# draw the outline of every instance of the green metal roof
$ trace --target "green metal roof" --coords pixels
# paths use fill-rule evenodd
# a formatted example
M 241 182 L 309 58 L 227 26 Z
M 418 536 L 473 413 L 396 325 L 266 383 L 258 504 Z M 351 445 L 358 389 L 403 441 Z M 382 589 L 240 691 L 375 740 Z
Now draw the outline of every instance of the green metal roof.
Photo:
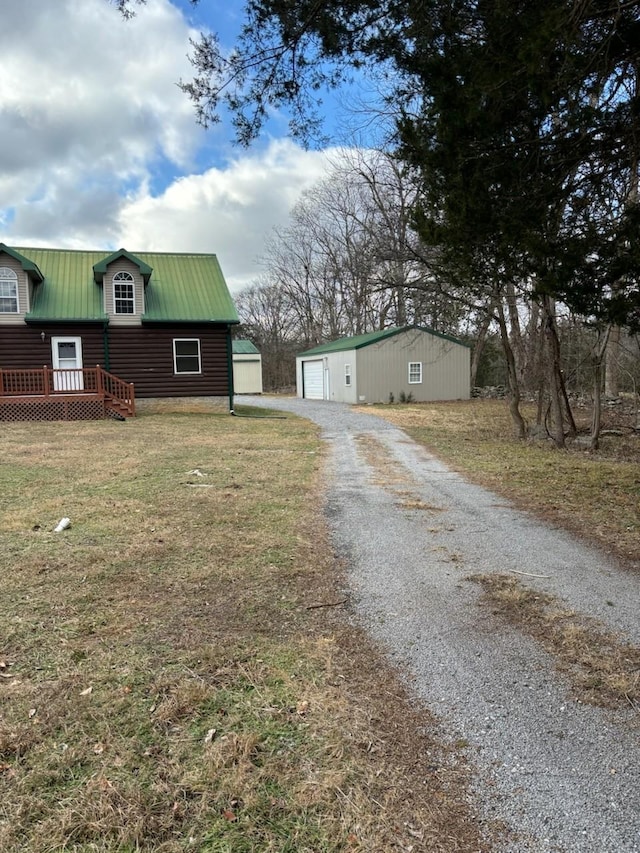
M 233 354 L 243 355 L 254 354 L 259 354 L 259 350 L 255 346 L 250 340 L 242 339 L 234 339 L 232 342 L 232 350 Z
M 144 278 L 148 270 L 150 277 L 145 292 L 145 312 L 142 316 L 142 322 L 207 322 L 238 323 L 239 319 L 217 259 L 214 254 L 147 253 L 129 253 L 124 249 L 107 256 L 103 251 L 85 251 L 31 248 L 20 248 L 19 252 L 42 271 L 44 282 L 35 288 L 32 310 L 25 318 L 29 321 L 45 320 L 62 321 L 104 321 L 108 319 L 104 311 L 102 286 L 96 282 L 96 276 L 100 281 L 109 260 L 124 256 L 138 265 Z
M 145 313 L 142 321 L 170 322 L 179 321 L 193 321 L 239 323 L 239 319 L 216 256 L 211 254 L 136 253 L 140 259 L 153 267 L 153 274 L 145 291 Z
M 95 282 L 92 265 L 104 257 L 104 253 L 42 249 L 21 248 L 19 251 L 37 264 L 44 276 L 44 282 L 35 288 L 30 313 L 26 315 L 26 320 L 38 320 L 103 321 L 108 318 L 104 311 L 102 287 Z
M 351 337 L 341 338 L 334 341 L 319 345 L 311 349 L 299 354 L 299 356 L 310 356 L 357 349 L 362 348 L 410 330 L 416 329 L 440 338 L 445 339 L 466 347 L 467 344 L 452 336 L 437 332 L 427 327 L 417 326 L 392 327 L 383 330 Z

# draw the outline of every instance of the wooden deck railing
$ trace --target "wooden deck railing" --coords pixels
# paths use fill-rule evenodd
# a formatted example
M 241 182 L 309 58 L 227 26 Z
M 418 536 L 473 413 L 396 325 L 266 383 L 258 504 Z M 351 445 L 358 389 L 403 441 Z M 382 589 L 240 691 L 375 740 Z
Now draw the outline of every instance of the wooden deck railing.
M 107 399 L 115 400 L 125 404 L 129 407 L 131 414 L 135 414 L 135 393 L 133 383 L 129 383 L 110 373 L 97 366 L 97 377 L 100 389 L 105 395 Z
M 0 369 L 0 397 L 25 398 L 43 397 L 48 398 L 59 396 L 95 394 L 106 400 L 122 404 L 129 410 L 131 414 L 135 414 L 135 396 L 133 384 L 124 381 L 97 365 L 95 368 L 56 369 L 45 366 L 40 369 Z

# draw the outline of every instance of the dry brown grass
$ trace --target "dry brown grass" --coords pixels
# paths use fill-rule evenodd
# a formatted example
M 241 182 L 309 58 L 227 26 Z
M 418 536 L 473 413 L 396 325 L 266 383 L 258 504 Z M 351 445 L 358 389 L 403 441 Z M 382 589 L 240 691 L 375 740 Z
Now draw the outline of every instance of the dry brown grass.
M 616 555 L 630 565 L 640 565 L 640 435 L 634 434 L 623 424 L 623 436 L 607 435 L 603 438 L 601 450 L 595 455 L 578 449 L 556 450 L 547 443 L 520 442 L 515 440 L 506 402 L 491 400 L 472 400 L 461 402 L 376 407 L 375 412 L 403 429 L 453 467 L 473 480 L 512 500 L 521 507 L 594 542 L 605 550 Z M 620 414 L 605 413 L 605 427 L 620 426 Z M 588 410 L 578 410 L 578 423 L 583 428 L 590 418 Z M 525 408 L 525 414 L 532 419 L 534 412 Z
M 5 424 L 0 469 L 0 543 L 4 566 L 0 614 L 0 849 L 8 853 L 58 851 L 120 851 L 238 853 L 273 850 L 282 853 L 415 850 L 474 851 L 485 849 L 466 792 L 466 769 L 455 750 L 441 745 L 433 720 L 410 703 L 398 680 L 358 631 L 346 624 L 338 607 L 312 608 L 341 599 L 342 578 L 316 510 L 322 453 L 315 430 L 304 421 L 235 419 L 213 413 L 196 402 L 149 410 L 129 423 Z M 52 530 L 63 515 L 71 517 L 72 527 L 58 535 Z
M 492 607 L 494 614 L 501 615 L 533 637 L 552 655 L 559 670 L 569 677 L 575 694 L 582 702 L 608 707 L 640 709 L 640 649 L 630 645 L 606 630 L 593 620 L 587 620 L 581 615 L 561 607 L 553 597 L 528 588 L 516 579 L 503 575 L 483 575 L 470 578 L 483 586 L 485 603 Z

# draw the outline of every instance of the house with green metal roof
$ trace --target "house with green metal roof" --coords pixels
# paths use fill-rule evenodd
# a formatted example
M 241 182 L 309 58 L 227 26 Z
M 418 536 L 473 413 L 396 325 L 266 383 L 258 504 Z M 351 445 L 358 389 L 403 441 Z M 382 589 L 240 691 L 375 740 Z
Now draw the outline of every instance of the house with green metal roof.
M 350 403 L 369 403 L 390 402 L 410 399 L 419 402 L 442 400 L 468 399 L 470 395 L 470 347 L 458 339 L 425 327 L 395 327 L 325 343 L 299 354 L 296 359 L 297 395 L 302 398 Z
M 0 370 L 31 370 L 45 366 L 60 370 L 99 366 L 135 386 L 136 397 L 206 396 L 227 399 L 232 407 L 233 382 L 231 328 L 240 321 L 215 254 L 152 252 L 130 252 L 123 248 L 115 252 L 13 247 L 0 243 Z

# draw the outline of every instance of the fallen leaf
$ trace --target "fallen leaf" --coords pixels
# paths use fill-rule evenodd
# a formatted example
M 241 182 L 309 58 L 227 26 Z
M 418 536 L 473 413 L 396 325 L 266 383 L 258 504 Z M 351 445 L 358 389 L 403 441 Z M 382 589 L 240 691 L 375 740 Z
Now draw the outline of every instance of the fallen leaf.
M 237 821 L 237 817 L 233 811 L 229 809 L 223 811 L 223 817 L 228 820 L 228 821 L 233 822 Z

